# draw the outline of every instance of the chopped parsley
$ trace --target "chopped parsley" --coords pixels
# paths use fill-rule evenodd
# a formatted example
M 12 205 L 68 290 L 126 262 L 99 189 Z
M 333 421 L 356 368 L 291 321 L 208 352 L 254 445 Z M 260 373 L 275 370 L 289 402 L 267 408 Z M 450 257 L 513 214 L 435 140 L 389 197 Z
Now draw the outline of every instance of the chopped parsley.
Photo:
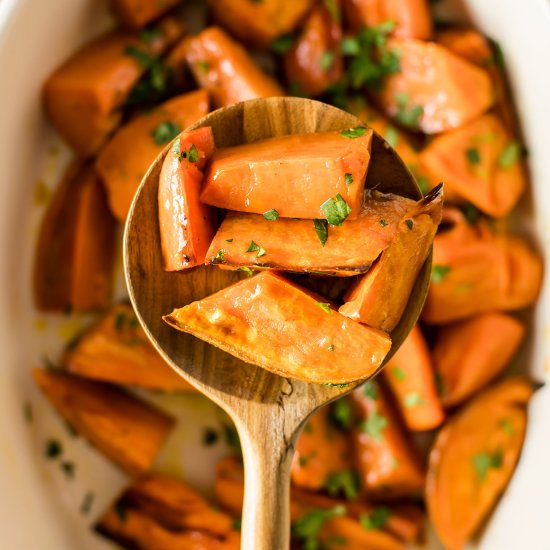
M 321 206 L 322 211 L 325 213 L 327 222 L 331 225 L 336 226 L 340 226 L 350 214 L 352 210 L 342 196 L 338 193 L 335 197 L 331 198 L 326 201 Z
M 395 366 L 392 370 L 392 372 L 395 378 L 399 381 L 403 381 L 406 379 L 406 375 L 402 368 L 398 367 L 400 366 Z
M 362 431 L 370 436 L 374 441 L 379 442 L 383 441 L 383 435 L 382 433 L 388 425 L 388 419 L 376 411 L 371 412 L 366 420 L 362 422 L 360 426 Z
M 315 230 L 321 244 L 324 247 L 328 238 L 328 224 L 327 220 L 321 219 L 314 219 L 313 221 Z
M 178 124 L 171 121 L 166 121 L 159 124 L 151 133 L 151 135 L 156 145 L 163 145 L 171 141 L 182 131 L 180 126 Z
M 511 142 L 505 146 L 500 155 L 498 159 L 498 166 L 505 169 L 509 168 L 518 161 L 521 153 L 520 145 L 516 142 Z
M 270 46 L 272 51 L 279 54 L 283 54 L 289 51 L 292 47 L 296 38 L 291 34 L 284 34 L 277 37 L 272 41 Z
M 335 56 L 333 52 L 326 50 L 321 56 L 319 62 L 320 68 L 325 71 L 327 71 L 331 69 L 334 65 L 335 61 Z
M 361 514 L 359 520 L 362 527 L 367 530 L 376 530 L 385 527 L 391 515 L 390 509 L 384 506 L 375 508 L 371 513 L 365 513 Z
M 514 435 L 515 431 L 513 426 L 510 420 L 506 418 L 502 418 L 499 423 L 500 427 L 504 430 L 507 435 L 512 436 Z
M 158 61 L 156 59 L 146 52 L 134 45 L 128 45 L 124 51 L 125 55 L 129 56 L 134 58 L 142 69 L 148 69 Z
M 186 168 L 189 163 L 197 163 L 200 157 L 199 152 L 194 143 L 189 149 L 185 149 L 181 152 L 181 141 L 179 137 L 174 143 L 172 147 L 172 151 L 177 157 L 180 163 L 184 160 L 186 160 Z
M 334 517 L 344 516 L 348 510 L 342 505 L 338 505 L 330 509 L 325 509 L 317 508 L 310 511 L 297 520 L 292 527 L 292 534 L 298 539 L 303 542 L 303 548 L 309 550 L 319 550 L 319 544 L 318 538 L 326 521 Z
M 263 216 L 266 220 L 271 221 L 276 221 L 279 216 L 278 210 L 272 209 L 268 211 L 264 213 L 263 212 Z
M 403 403 L 406 408 L 410 408 L 424 404 L 425 402 L 422 398 L 419 393 L 415 392 L 411 392 L 406 395 L 403 400 Z
M 350 173 L 346 173 L 345 176 L 345 182 L 349 187 L 349 185 L 353 184 L 353 175 Z
M 480 154 L 478 149 L 474 147 L 473 147 L 466 149 L 465 153 L 468 163 L 473 166 L 480 164 L 481 160 Z
M 337 22 L 340 22 L 341 18 L 341 16 L 340 9 L 336 0 L 323 0 L 323 2 L 332 19 Z
M 211 64 L 207 62 L 208 61 L 200 60 L 196 63 L 198 70 L 204 74 L 207 74 L 211 69 Z
M 356 471 L 349 469 L 331 473 L 327 478 L 324 486 L 329 494 L 332 496 L 343 494 L 347 500 L 354 500 L 359 495 L 359 477 Z
M 379 223 L 382 227 L 386 227 L 388 224 L 388 223 L 385 219 L 381 219 L 379 222 Z
M 344 397 L 334 402 L 331 407 L 330 418 L 335 425 L 344 431 L 348 431 L 352 427 L 354 415 L 353 414 L 353 407 L 350 401 Z
M 428 192 L 429 188 L 429 184 L 428 180 L 424 177 L 421 176 L 416 178 L 417 182 L 418 185 L 423 195 L 424 195 Z
M 469 225 L 475 225 L 479 218 L 481 214 L 479 210 L 471 203 L 467 203 L 460 208 L 460 209 Z
M 399 135 L 397 130 L 392 126 L 388 126 L 385 132 L 384 137 L 390 146 L 394 148 L 397 146 L 399 139 Z
M 247 250 L 246 249 L 247 254 L 249 252 L 257 252 L 256 258 L 257 257 L 258 258 L 263 256 L 266 254 L 266 250 L 264 249 L 253 241 L 251 241 Z
M 333 346 L 332 344 L 328 346 L 327 349 L 328 351 L 333 352 L 334 350 L 334 344 Z
M 232 238 L 228 239 L 227 239 L 224 241 L 230 243 L 233 242 L 234 239 Z
M 242 518 L 240 517 L 233 519 L 232 529 L 236 531 L 241 531 L 242 527 Z
M 475 470 L 481 482 L 485 480 L 489 469 L 497 469 L 501 467 L 503 462 L 503 456 L 501 451 L 499 450 L 491 454 L 489 453 L 481 453 L 477 454 L 472 457 L 472 463 Z
M 413 220 L 409 219 L 408 218 L 405 222 L 409 230 L 412 230 L 413 226 Z
M 211 446 L 215 444 L 219 439 L 219 434 L 215 429 L 208 427 L 206 427 L 203 432 L 202 443 L 206 446 Z
M 140 39 L 149 44 L 159 38 L 163 36 L 163 29 L 156 27 L 151 28 L 147 28 L 143 29 L 140 33 Z
M 221 262 L 224 262 L 225 260 L 225 252 L 222 248 L 221 250 L 219 250 L 214 258 L 215 261 L 218 260 Z
M 340 134 L 342 137 L 350 139 L 355 139 L 364 136 L 366 132 L 366 128 L 364 127 L 355 127 L 357 128 L 352 128 L 342 131 Z
M 126 507 L 123 502 L 119 501 L 115 504 L 114 509 L 120 522 L 125 523 L 127 519 L 127 512 Z
M 323 383 L 323 386 L 328 387 L 343 389 L 349 386 L 349 383 L 333 384 L 335 383 Z
M 397 93 L 395 97 L 398 109 L 395 118 L 401 125 L 408 129 L 417 130 L 420 124 L 420 120 L 424 112 L 423 106 L 418 105 L 409 107 L 410 97 L 407 93 Z
M 332 309 L 330 308 L 330 304 L 326 303 L 316 302 L 316 305 L 319 307 L 328 314 L 332 314 Z
M 437 284 L 442 282 L 445 278 L 447 274 L 451 271 L 451 267 L 442 265 L 433 265 L 431 273 L 431 282 Z
M 254 271 L 248 267 L 238 267 L 237 270 L 238 271 L 246 273 L 247 276 L 249 277 L 253 275 L 254 273 Z
M 367 381 L 363 386 L 363 394 L 367 397 L 375 401 L 378 397 L 378 388 L 375 383 L 371 381 Z
M 48 439 L 45 445 L 44 451 L 45 457 L 52 460 L 57 458 L 61 455 L 63 451 L 61 443 L 57 440 L 53 439 Z

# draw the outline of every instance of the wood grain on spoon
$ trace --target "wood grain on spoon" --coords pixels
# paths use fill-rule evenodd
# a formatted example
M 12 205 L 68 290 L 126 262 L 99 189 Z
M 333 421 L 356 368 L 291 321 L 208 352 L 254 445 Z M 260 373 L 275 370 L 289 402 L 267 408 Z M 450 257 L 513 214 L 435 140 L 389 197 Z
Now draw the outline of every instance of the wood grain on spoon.
M 170 273 L 163 270 L 157 214 L 159 174 L 170 144 L 151 166 L 136 195 L 127 221 L 125 233 L 124 262 L 129 293 L 138 317 L 152 342 L 169 364 L 190 382 L 228 412 L 238 428 L 245 461 L 246 483 L 243 522 L 243 548 L 257 550 L 281 550 L 289 547 L 289 473 L 296 439 L 305 421 L 313 411 L 356 387 L 361 381 L 343 387 L 316 385 L 278 376 L 256 366 L 248 364 L 192 336 L 175 331 L 161 319 L 175 307 L 206 297 L 240 279 L 238 273 L 201 266 L 184 272 Z M 228 147 L 281 135 L 341 130 L 363 125 L 356 117 L 325 104 L 300 98 L 269 98 L 244 102 L 211 113 L 189 129 L 211 126 L 217 146 Z M 393 193 L 417 200 L 421 196 L 413 177 L 397 155 L 381 137 L 375 134 L 366 186 L 384 192 Z M 421 270 L 401 321 L 391 333 L 393 344 L 387 359 L 397 349 L 417 320 L 427 292 L 431 263 L 431 256 Z

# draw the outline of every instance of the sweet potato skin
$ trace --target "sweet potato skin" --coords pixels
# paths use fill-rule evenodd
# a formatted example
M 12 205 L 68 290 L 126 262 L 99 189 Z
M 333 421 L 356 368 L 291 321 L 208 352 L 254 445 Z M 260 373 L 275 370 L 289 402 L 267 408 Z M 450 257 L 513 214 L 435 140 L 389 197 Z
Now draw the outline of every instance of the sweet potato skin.
M 81 311 L 94 310 L 107 306 L 110 297 L 116 225 L 108 209 L 104 191 L 94 170 L 87 164 L 76 163 L 68 168 L 49 207 L 41 226 L 34 266 L 34 294 L 37 308 L 47 311 Z
M 315 383 L 329 383 L 340 384 L 367 377 L 377 370 L 391 346 L 391 339 L 386 333 L 356 323 L 341 316 L 327 304 L 321 307 L 317 297 L 313 297 L 298 286 L 278 275 L 267 271 L 255 276 L 245 279 L 198 302 L 194 302 L 164 317 L 165 321 L 176 329 L 188 332 L 246 361 L 260 366 L 275 373 Z
M 150 0 L 111 0 L 111 7 L 115 15 L 121 24 L 132 29 L 140 29 L 158 17 L 162 15 L 181 2 L 181 0 L 164 0 L 161 2 Z
M 107 191 L 110 208 L 113 214 L 120 222 L 124 223 L 136 191 L 148 168 L 170 139 L 160 142 L 155 140 L 155 130 L 163 124 L 170 123 L 183 130 L 207 114 L 209 109 L 208 93 L 204 90 L 199 90 L 170 99 L 153 110 L 138 116 L 117 131 L 101 150 L 95 162 L 96 169 L 101 177 Z
M 278 36 L 292 32 L 308 12 L 314 6 L 315 0 L 294 0 L 290 2 L 286 0 L 262 0 L 262 2 L 251 2 L 247 0 L 209 0 L 214 17 L 220 24 L 230 30 L 232 34 L 245 42 L 261 47 L 267 47 Z
M 119 123 L 121 118 L 120 107 L 145 70 L 135 57 L 129 54 L 129 48 L 136 48 L 149 56 L 156 57 L 179 38 L 183 32 L 182 24 L 171 18 L 166 18 L 157 25 L 161 31 L 158 37 L 150 42 L 143 41 L 135 34 L 125 31 L 117 30 L 106 34 L 88 44 L 72 56 L 47 79 L 43 90 L 45 109 L 52 123 L 69 145 L 80 155 L 87 156 L 94 154 Z
M 432 354 L 435 368 L 441 380 L 442 402 L 446 408 L 456 406 L 482 388 L 502 371 L 516 352 L 525 334 L 525 326 L 515 318 L 498 312 L 490 312 L 443 326 L 439 330 Z
M 242 46 L 237 43 L 221 29 L 217 27 L 209 27 L 197 35 L 186 40 L 186 55 L 189 66 L 199 86 L 207 89 L 211 96 L 214 106 L 218 108 L 231 105 L 238 102 L 258 98 L 285 95 L 283 90 L 275 80 L 263 72 L 254 62 Z
M 47 371 L 43 369 L 34 369 L 32 373 L 34 380 L 48 399 L 65 419 L 72 426 L 95 447 L 131 475 L 138 475 L 149 469 L 175 422 L 171 417 L 140 400 L 113 386 L 84 379 L 59 372 Z
M 341 314 L 376 328 L 390 332 L 398 323 L 406 306 L 418 274 L 429 254 L 436 230 L 440 222 L 444 197 L 442 187 L 438 186 L 423 199 L 417 203 L 404 215 L 399 224 L 398 234 L 392 245 L 385 250 L 370 271 L 351 286 L 344 298 L 345 302 L 338 310 Z M 388 281 L 392 281 L 392 291 L 390 297 L 386 292 Z
M 403 122 L 403 117 L 399 113 L 418 114 L 406 123 L 412 130 L 420 130 L 427 134 L 435 134 L 459 127 L 477 118 L 493 105 L 495 96 L 491 80 L 485 71 L 450 52 L 436 43 L 412 40 L 389 39 L 387 48 L 400 51 L 401 71 L 388 77 L 384 82 L 381 92 L 376 95 L 377 101 L 387 115 Z
M 373 131 L 367 128 L 363 135 L 354 139 L 345 138 L 341 132 L 325 132 L 282 136 L 259 141 L 254 143 L 221 149 L 214 155 L 205 175 L 204 187 L 201 193 L 201 200 L 211 205 L 238 211 L 261 214 L 275 208 L 280 217 L 313 218 L 326 218 L 321 206 L 339 193 L 351 209 L 347 219 L 356 219 L 361 208 L 366 175 L 370 158 Z M 347 183 L 346 173 L 351 175 L 351 183 Z
M 126 304 L 120 304 L 113 307 L 94 325 L 83 334 L 74 345 L 69 346 L 62 357 L 61 367 L 72 374 L 100 381 L 165 391 L 194 391 L 193 387 L 167 364 L 149 342 L 139 324 L 132 308 Z
M 367 191 L 358 219 L 345 221 L 341 226 L 328 228 L 328 237 L 324 245 L 319 240 L 312 220 L 281 218 L 271 222 L 260 215 L 229 212 L 226 216 L 214 238 L 206 255 L 206 263 L 233 267 L 270 268 L 298 272 L 312 272 L 343 276 L 350 276 L 367 271 L 380 254 L 390 246 L 397 234 L 399 222 L 406 211 L 414 205 L 414 201 L 396 195 Z M 268 252 L 261 257 L 246 252 L 251 240 L 263 247 Z
M 519 456 L 524 438 L 526 423 L 526 405 L 533 391 L 531 386 L 525 379 L 509 378 L 487 389 L 453 417 L 439 433 L 430 454 L 426 490 L 429 516 L 441 541 L 449 550 L 460 550 L 482 524 L 510 479 Z
M 213 153 L 215 146 L 211 127 L 206 127 L 181 134 L 165 157 L 159 180 L 158 205 L 161 244 L 165 271 L 175 271 L 190 268 L 203 263 L 208 249 L 216 231 L 218 223 L 218 216 L 216 210 L 198 200 L 203 178 L 203 171 L 206 163 Z M 189 151 L 197 151 L 197 159 L 182 158 Z

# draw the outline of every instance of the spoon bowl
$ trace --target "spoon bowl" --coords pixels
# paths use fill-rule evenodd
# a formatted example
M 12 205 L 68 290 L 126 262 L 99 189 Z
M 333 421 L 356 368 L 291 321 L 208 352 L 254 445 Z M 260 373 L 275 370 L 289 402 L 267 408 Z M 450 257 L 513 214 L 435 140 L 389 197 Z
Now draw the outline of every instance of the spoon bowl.
M 152 342 L 170 366 L 225 410 L 234 421 L 240 437 L 245 467 L 245 496 L 243 516 L 243 548 L 257 550 L 283 550 L 289 546 L 289 491 L 290 467 L 296 439 L 307 418 L 320 407 L 352 390 L 366 380 L 342 386 L 323 386 L 278 376 L 259 367 L 245 363 L 199 339 L 172 329 L 162 320 L 162 316 L 181 306 L 203 298 L 239 280 L 243 274 L 204 266 L 180 272 L 167 272 L 163 269 L 158 220 L 158 196 L 159 176 L 165 157 L 171 149 L 171 143 L 154 161 L 139 187 L 127 219 L 124 238 L 124 268 L 130 297 L 138 318 Z M 300 98 L 268 98 L 248 101 L 218 110 L 206 116 L 187 130 L 211 126 L 217 147 L 228 147 L 282 135 L 344 130 L 365 124 L 351 114 L 319 102 Z M 387 193 L 393 193 L 417 200 L 422 196 L 413 176 L 396 153 L 383 138 L 374 133 L 366 186 Z M 401 321 L 391 334 L 393 345 L 385 361 L 397 350 L 417 320 L 426 296 L 431 268 L 431 254 L 419 274 Z

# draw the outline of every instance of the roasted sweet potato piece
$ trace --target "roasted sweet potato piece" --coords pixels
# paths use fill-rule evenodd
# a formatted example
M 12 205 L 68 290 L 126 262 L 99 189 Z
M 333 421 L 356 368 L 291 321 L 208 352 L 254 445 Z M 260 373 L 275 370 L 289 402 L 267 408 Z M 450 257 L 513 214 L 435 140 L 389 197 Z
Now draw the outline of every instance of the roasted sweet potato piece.
M 183 32 L 183 28 L 179 22 L 171 18 L 166 18 L 154 28 L 159 30 L 152 40 L 147 41 L 135 34 L 125 31 L 117 30 L 106 34 L 86 45 L 69 59 L 49 77 L 44 86 L 44 99 L 46 111 L 52 123 L 67 142 L 81 155 L 87 156 L 95 153 L 121 120 L 121 107 L 132 89 L 151 62 L 179 38 Z
M 434 138 L 420 154 L 421 172 L 433 183 L 444 180 L 446 189 L 450 189 L 452 194 L 471 203 L 485 213 L 495 217 L 502 217 L 508 214 L 520 198 L 526 187 L 526 177 L 519 144 L 515 141 L 495 115 L 488 114 L 462 127 Z
M 445 415 L 438 394 L 435 382 L 434 371 L 427 344 L 419 327 L 415 325 L 401 346 L 383 370 L 383 376 L 395 397 L 398 406 L 407 428 L 413 431 L 421 431 L 434 429 L 442 423 Z
M 207 89 L 211 95 L 214 106 L 218 108 L 230 105 L 238 102 L 256 98 L 285 95 L 283 90 L 275 80 L 266 74 L 259 68 L 241 45 L 236 42 L 221 29 L 217 27 L 209 27 L 196 36 L 187 39 L 186 46 L 186 58 L 195 78 L 200 86 Z
M 205 127 L 182 134 L 175 142 L 164 161 L 159 182 L 158 201 L 161 244 L 165 271 L 175 271 L 193 267 L 204 262 L 206 254 L 217 228 L 218 216 L 216 210 L 199 201 L 199 195 L 203 179 L 203 171 L 206 163 L 213 153 L 215 147 L 211 127 Z
M 112 9 L 116 17 L 121 24 L 132 29 L 140 29 L 149 23 L 162 15 L 182 1 L 180 0 L 111 0 Z
M 426 322 L 434 324 L 442 324 L 465 318 L 472 315 L 495 310 L 514 310 L 529 306 L 535 302 L 541 285 L 543 268 L 541 259 L 522 238 L 508 234 L 495 234 L 484 220 L 480 220 L 474 225 L 470 225 L 459 210 L 446 209 L 443 219 L 445 226 L 449 228 L 437 235 L 434 241 L 434 250 L 432 272 L 432 281 L 422 315 Z
M 459 57 L 436 43 L 413 40 L 389 39 L 387 48 L 400 51 L 400 72 L 391 75 L 385 79 L 380 93 L 376 94 L 376 98 L 385 113 L 407 128 L 421 131 L 427 134 L 434 134 L 457 128 L 477 118 L 493 105 L 495 97 L 490 78 L 484 70 Z
M 340 225 L 344 219 L 356 219 L 361 209 L 366 175 L 370 157 L 372 130 L 362 128 L 344 132 L 326 132 L 280 136 L 243 145 L 221 149 L 215 153 L 205 175 L 204 186 L 200 196 L 202 201 L 212 205 L 233 210 L 261 214 L 274 210 L 277 216 L 303 218 L 327 218 L 332 225 Z M 332 219 L 328 212 L 333 203 L 346 210 L 347 215 Z M 353 138 L 348 137 L 350 131 Z
M 193 387 L 170 367 L 152 346 L 141 328 L 132 308 L 124 303 L 113 307 L 94 325 L 80 336 L 77 342 L 66 350 L 62 358 L 61 367 L 70 373 L 100 381 L 167 391 L 192 391 Z
M 291 88 L 306 96 L 317 96 L 321 94 L 332 84 L 336 82 L 342 77 L 343 69 L 343 63 L 341 51 L 341 44 L 342 30 L 340 20 L 334 16 L 339 15 L 339 11 L 335 14 L 331 13 L 326 5 L 319 4 L 310 14 L 306 20 L 299 36 L 290 49 L 283 57 L 286 78 Z
M 32 374 L 35 381 L 48 399 L 67 422 L 100 451 L 131 475 L 138 475 L 149 469 L 170 431 L 174 422 L 172 418 L 135 397 L 113 386 L 62 373 L 40 369 L 34 369 Z
M 176 310 L 163 318 L 167 323 L 179 330 L 190 333 L 245 361 L 258 365 L 278 374 L 311 382 L 341 384 L 369 376 L 379 367 L 391 346 L 391 339 L 386 333 L 344 318 L 329 304 L 321 302 L 322 298 L 313 295 L 279 275 L 267 271 L 243 280 L 206 298 Z
M 443 200 L 442 186 L 438 186 L 423 199 L 410 208 L 399 223 L 398 234 L 392 245 L 385 250 L 369 272 L 352 285 L 345 297 L 345 303 L 338 309 L 341 314 L 371 326 L 390 332 L 398 323 L 406 306 L 418 274 L 429 254 L 436 230 L 440 222 Z M 388 281 L 391 282 L 391 292 L 387 293 Z
M 179 133 L 208 113 L 209 101 L 207 91 L 199 90 L 169 100 L 150 111 L 138 116 L 119 130 L 114 135 L 101 151 L 96 160 L 95 166 L 106 188 L 110 207 L 114 215 L 119 221 L 124 222 L 139 184 L 151 164 L 166 145 Z
M 419 458 L 411 444 L 409 437 L 404 432 L 383 388 L 375 380 L 371 380 L 351 393 L 356 411 L 356 416 L 359 422 L 352 432 L 356 463 L 360 473 L 362 486 L 367 497 L 380 498 L 392 498 L 408 496 L 418 496 L 422 492 L 424 485 L 424 475 Z
M 322 233 L 324 226 L 319 227 L 311 220 L 280 218 L 272 222 L 259 215 L 229 212 L 216 234 L 206 255 L 206 263 L 242 268 L 273 268 L 287 271 L 323 273 L 342 276 L 350 276 L 367 271 L 380 254 L 389 247 L 397 235 L 399 223 L 405 213 L 414 205 L 414 201 L 395 195 L 369 191 L 365 196 L 364 203 L 357 219 L 347 220 L 340 226 L 327 228 L 326 242 Z M 259 244 L 266 250 L 266 254 L 259 257 L 247 251 L 251 240 Z
M 439 433 L 430 454 L 426 491 L 428 510 L 431 521 L 444 546 L 450 550 L 461 550 L 480 527 L 509 481 L 521 452 L 526 426 L 526 405 L 534 390 L 526 380 L 519 378 L 509 378 L 487 389 L 457 413 Z
M 357 30 L 364 26 L 373 27 L 391 21 L 395 23 L 394 36 L 401 38 L 414 38 L 428 40 L 432 35 L 432 21 L 428 1 L 424 0 L 344 0 L 344 5 L 347 23 L 352 29 Z
M 440 327 L 432 353 L 434 365 L 440 378 L 441 399 L 445 407 L 454 407 L 482 388 L 500 373 L 517 351 L 525 333 L 525 329 L 522 323 L 510 316 L 501 313 L 492 312 Z
M 260 47 L 268 47 L 276 37 L 292 32 L 314 4 L 316 0 L 294 0 L 290 2 L 286 0 L 263 0 L 259 2 L 252 2 L 248 0 L 210 0 L 209 3 L 216 20 L 230 30 L 232 34 L 244 41 Z
M 74 164 L 66 172 L 47 211 L 41 227 L 34 267 L 34 289 L 36 305 L 39 309 L 49 311 L 82 311 L 98 309 L 106 306 L 109 302 L 114 254 L 116 224 L 109 211 L 103 187 L 93 169 L 89 165 Z
M 330 407 L 324 407 L 311 416 L 298 439 L 292 465 L 291 480 L 297 486 L 314 490 L 320 490 L 324 489 L 335 496 L 342 493 L 348 498 L 354 498 L 357 493 L 351 469 L 349 443 L 347 435 L 330 421 Z

